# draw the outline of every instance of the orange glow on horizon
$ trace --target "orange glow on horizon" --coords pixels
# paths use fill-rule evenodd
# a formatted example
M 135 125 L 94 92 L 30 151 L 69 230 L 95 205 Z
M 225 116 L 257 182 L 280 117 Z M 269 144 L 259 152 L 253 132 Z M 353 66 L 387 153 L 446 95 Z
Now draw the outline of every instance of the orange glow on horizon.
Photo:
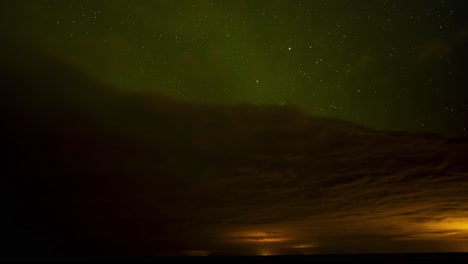
M 291 248 L 298 249 L 304 249 L 313 248 L 316 246 L 312 244 L 297 244 L 299 245 L 295 245 L 291 246 Z
M 461 240 L 459 239 L 465 240 L 468 236 L 468 218 L 447 218 L 440 221 L 430 221 L 418 225 L 417 232 L 404 238 L 398 238 L 404 240 Z
M 262 250 L 259 254 L 261 256 L 269 256 L 273 255 L 270 251 L 266 250 Z
M 237 232 L 226 236 L 226 238 L 239 241 L 239 242 L 250 243 L 277 243 L 287 241 L 291 239 L 278 232 L 272 232 L 252 231 L 248 231 L 246 232 Z
M 438 222 L 434 222 L 428 223 L 425 225 L 430 229 L 442 230 L 446 230 L 449 232 L 457 232 L 453 230 L 455 230 L 463 232 L 468 232 L 468 218 L 449 218 L 451 219 L 446 219 Z

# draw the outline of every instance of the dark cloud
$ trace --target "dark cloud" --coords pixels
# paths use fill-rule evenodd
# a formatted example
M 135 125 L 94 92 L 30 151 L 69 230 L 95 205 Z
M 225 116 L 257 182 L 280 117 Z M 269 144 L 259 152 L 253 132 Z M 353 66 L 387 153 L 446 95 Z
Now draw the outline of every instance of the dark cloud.
M 447 139 L 438 135 L 376 131 L 338 120 L 311 117 L 294 108 L 273 106 L 237 105 L 205 105 L 179 101 L 158 95 L 124 93 L 93 81 L 64 64 L 42 55 L 40 65 L 35 62 L 39 54 L 26 54 L 1 64 L 1 118 L 5 128 L 2 143 L 6 166 L 3 171 L 7 201 L 4 208 L 10 217 L 3 226 L 8 232 L 5 238 L 12 238 L 11 249 L 69 254 L 180 254 L 184 255 L 310 253 L 449 251 L 463 250 L 468 232 L 468 198 L 466 194 L 468 170 L 465 160 L 468 147 L 465 139 Z

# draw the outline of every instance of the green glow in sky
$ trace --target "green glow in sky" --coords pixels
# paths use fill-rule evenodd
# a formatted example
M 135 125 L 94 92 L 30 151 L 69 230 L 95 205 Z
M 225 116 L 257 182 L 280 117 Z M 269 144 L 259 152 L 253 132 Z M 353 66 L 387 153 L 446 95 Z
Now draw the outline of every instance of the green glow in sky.
M 197 101 L 223 103 L 248 102 L 258 104 L 294 104 L 313 115 L 336 117 L 379 129 L 432 131 L 460 135 L 467 135 L 468 95 L 466 85 L 468 27 L 465 1 L 371 1 L 363 0 L 271 1 L 213 0 L 179 1 L 170 0 L 150 1 L 97 0 L 93 1 L 45 1 L 5 1 L 1 3 L 0 19 L 2 31 L 21 33 L 36 41 L 25 45 L 41 46 L 54 55 L 78 66 L 97 79 L 131 91 L 151 91 Z

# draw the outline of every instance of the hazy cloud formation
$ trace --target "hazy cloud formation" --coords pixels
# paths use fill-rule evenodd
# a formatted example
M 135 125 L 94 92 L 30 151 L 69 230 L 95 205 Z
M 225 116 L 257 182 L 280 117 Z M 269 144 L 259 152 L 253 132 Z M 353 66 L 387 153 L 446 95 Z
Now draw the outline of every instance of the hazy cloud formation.
M 404 132 L 376 131 L 339 120 L 310 117 L 296 108 L 273 106 L 237 105 L 203 105 L 180 101 L 154 94 L 129 93 L 95 82 L 71 67 L 39 53 L 25 51 L 22 55 L 4 60 L 1 65 L 1 119 L 5 125 L 2 146 L 5 165 L 2 169 L 4 201 L 3 239 L 10 239 L 8 253 L 104 255 L 108 254 L 131 255 L 284 254 L 449 251 L 466 251 L 468 244 L 468 184 L 467 139 L 463 138 L 446 138 L 433 134 L 412 134 Z

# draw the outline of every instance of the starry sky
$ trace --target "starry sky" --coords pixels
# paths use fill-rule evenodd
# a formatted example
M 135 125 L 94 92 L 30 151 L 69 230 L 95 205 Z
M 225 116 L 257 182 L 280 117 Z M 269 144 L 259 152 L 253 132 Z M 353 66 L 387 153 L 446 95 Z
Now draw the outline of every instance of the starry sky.
M 0 173 L 0 211 L 1 255 L 29 256 L 190 255 L 266 255 L 343 253 L 468 252 L 468 164 L 465 157 L 468 152 L 468 92 L 466 88 L 468 24 L 466 1 L 374 1 L 360 0 L 272 1 L 212 0 L 109 1 L 0 1 L 0 88 L 1 157 L 5 157 Z
M 297 0 L 243 1 L 220 0 L 178 1 L 167 0 L 151 1 L 98 0 L 94 1 L 29 1 L 2 1 L 1 18 L 2 30 L 23 37 L 27 45 L 38 47 L 80 68 L 97 79 L 111 84 L 117 89 L 135 92 L 153 92 L 199 102 L 223 104 L 244 102 L 258 104 L 293 105 L 312 115 L 338 118 L 377 129 L 437 132 L 450 135 L 467 135 L 468 97 L 466 88 L 468 24 L 465 1 L 445 0 L 411 1 L 368 1 L 328 0 L 306 1 Z

